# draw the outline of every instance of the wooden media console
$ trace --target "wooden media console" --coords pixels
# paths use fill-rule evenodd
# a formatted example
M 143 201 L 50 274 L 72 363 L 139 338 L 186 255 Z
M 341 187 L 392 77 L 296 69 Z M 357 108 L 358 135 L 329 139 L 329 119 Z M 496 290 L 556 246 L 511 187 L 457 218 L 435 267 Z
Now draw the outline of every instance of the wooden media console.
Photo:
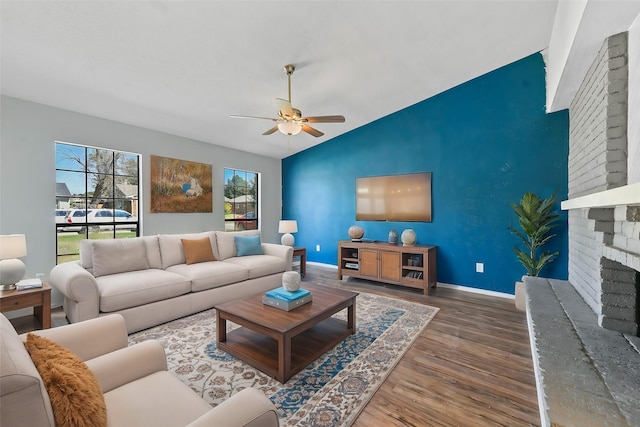
M 419 245 L 407 246 L 378 242 L 356 242 L 348 240 L 338 241 L 338 279 L 342 280 L 343 276 L 347 276 L 422 289 L 425 295 L 428 295 L 428 288 L 437 286 L 436 259 L 437 246 L 432 245 Z

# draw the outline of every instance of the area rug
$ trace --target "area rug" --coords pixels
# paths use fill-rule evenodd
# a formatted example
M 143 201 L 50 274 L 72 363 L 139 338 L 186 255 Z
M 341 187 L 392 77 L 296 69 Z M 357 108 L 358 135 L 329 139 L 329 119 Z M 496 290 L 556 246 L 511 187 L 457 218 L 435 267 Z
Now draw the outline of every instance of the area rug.
M 215 310 L 209 310 L 133 334 L 128 338 L 131 344 L 150 339 L 159 340 L 165 348 L 169 370 L 212 405 L 217 405 L 244 388 L 253 387 L 262 391 L 278 408 L 281 426 L 350 426 L 370 399 L 417 337 L 438 312 L 438 308 L 361 292 L 357 298 L 356 320 L 357 332 L 310 364 L 307 368 L 295 375 L 284 385 L 243 362 L 216 348 L 215 336 Z M 346 309 L 334 316 L 346 320 Z M 239 326 L 228 322 L 228 330 Z

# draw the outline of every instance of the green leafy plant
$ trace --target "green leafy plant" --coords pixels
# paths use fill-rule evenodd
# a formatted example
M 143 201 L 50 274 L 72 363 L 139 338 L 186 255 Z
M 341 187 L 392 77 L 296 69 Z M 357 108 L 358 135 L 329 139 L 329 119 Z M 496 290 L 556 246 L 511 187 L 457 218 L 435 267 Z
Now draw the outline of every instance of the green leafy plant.
M 550 234 L 560 216 L 555 212 L 554 207 L 558 200 L 556 192 L 547 199 L 542 199 L 533 193 L 527 192 L 523 196 L 519 204 L 510 203 L 518 219 L 521 231 L 509 226 L 510 231 L 521 239 L 526 251 L 517 246 L 513 248 L 517 257 L 530 276 L 538 276 L 543 267 L 553 261 L 558 256 L 559 252 L 550 253 L 550 251 L 545 251 L 538 255 L 539 249 L 557 234 Z

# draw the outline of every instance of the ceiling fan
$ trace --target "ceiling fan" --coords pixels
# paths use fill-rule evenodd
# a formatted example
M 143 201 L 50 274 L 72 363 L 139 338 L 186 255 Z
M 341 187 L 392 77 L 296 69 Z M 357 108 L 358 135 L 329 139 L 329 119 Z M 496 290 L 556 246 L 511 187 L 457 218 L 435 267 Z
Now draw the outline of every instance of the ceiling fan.
M 288 100 L 276 98 L 279 110 L 278 113 L 278 118 L 259 117 L 238 115 L 231 115 L 232 118 L 253 119 L 269 120 L 277 123 L 277 125 L 263 133 L 263 135 L 270 135 L 279 130 L 282 133 L 289 135 L 295 135 L 302 131 L 316 137 L 322 137 L 324 133 L 308 125 L 310 123 L 341 123 L 345 122 L 344 116 L 339 115 L 303 117 L 301 110 L 292 107 L 291 100 L 291 76 L 295 69 L 294 65 L 290 64 L 284 66 L 284 70 L 288 78 Z

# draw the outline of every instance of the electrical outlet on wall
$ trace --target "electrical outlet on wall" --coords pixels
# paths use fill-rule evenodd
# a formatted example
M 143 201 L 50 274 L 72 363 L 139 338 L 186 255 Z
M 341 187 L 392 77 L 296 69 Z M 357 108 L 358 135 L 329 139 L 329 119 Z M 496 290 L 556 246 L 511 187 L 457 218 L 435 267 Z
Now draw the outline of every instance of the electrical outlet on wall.
M 476 263 L 476 272 L 479 273 L 484 273 L 484 263 Z
M 320 252 L 321 248 L 320 250 L 320 246 L 318 243 L 316 246 L 316 252 Z

